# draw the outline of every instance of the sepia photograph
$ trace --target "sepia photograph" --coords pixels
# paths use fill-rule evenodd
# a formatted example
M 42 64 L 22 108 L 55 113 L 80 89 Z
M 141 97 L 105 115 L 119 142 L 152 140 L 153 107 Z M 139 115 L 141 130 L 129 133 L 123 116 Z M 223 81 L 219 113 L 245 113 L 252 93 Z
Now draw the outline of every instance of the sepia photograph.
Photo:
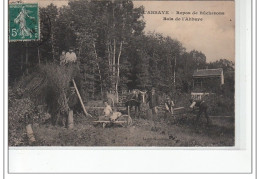
M 228 147 L 232 148 L 236 146 L 235 133 L 236 120 L 235 109 L 235 1 L 156 1 L 110 0 L 103 1 L 89 0 L 9 0 L 8 5 L 8 147 L 42 146 L 107 147 L 113 146 L 128 147 Z

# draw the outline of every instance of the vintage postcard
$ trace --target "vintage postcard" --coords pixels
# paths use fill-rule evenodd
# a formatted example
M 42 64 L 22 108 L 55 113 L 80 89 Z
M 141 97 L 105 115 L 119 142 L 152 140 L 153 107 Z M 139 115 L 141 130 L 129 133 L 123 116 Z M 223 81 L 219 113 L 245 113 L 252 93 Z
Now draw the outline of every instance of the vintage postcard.
M 250 3 L 243 0 L 195 1 L 181 0 L 177 1 L 105 0 L 9 0 L 7 4 L 7 26 L 6 37 L 8 45 L 8 69 L 6 75 L 8 79 L 8 111 L 6 127 L 8 132 L 7 144 L 8 160 L 8 172 L 13 173 L 198 173 L 244 173 L 252 171 L 252 150 L 251 89 L 251 83 L 250 38 Z
M 60 1 L 32 0 L 9 1 L 8 9 L 9 13 L 8 84 L 8 146 L 96 146 L 187 147 L 210 147 L 215 146 L 234 147 L 236 143 L 235 136 L 235 47 L 235 1 L 123 1 L 119 0 L 105 1 L 65 0 Z

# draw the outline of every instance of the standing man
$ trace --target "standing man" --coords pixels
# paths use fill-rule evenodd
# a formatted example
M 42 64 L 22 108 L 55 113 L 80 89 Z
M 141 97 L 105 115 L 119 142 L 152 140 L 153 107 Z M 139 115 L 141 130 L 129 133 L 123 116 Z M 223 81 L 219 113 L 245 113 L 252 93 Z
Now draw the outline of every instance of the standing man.
M 65 59 L 66 55 L 66 54 L 65 50 L 63 50 L 60 56 L 60 65 L 64 65 L 66 63 L 65 61 L 66 57 Z
M 76 63 L 77 59 L 75 52 L 74 52 L 72 47 L 71 49 L 70 47 L 69 52 L 66 53 L 65 59 L 66 63 Z
M 196 100 L 190 99 L 191 106 L 189 107 L 193 109 L 195 108 L 193 107 L 198 107 L 199 109 L 198 113 L 197 114 L 196 121 L 198 122 L 200 119 L 201 114 L 204 113 L 207 120 L 207 125 L 211 124 L 210 123 L 210 121 L 208 113 L 208 104 L 203 100 Z
M 166 112 L 173 114 L 174 104 L 173 100 L 169 99 L 171 98 L 169 97 L 166 98 L 165 106 Z
M 159 98 L 157 94 L 156 93 L 155 88 L 152 88 L 151 92 L 148 97 L 148 101 L 150 110 L 152 110 L 152 119 L 153 121 L 157 120 L 157 116 L 158 110 L 157 108 L 159 104 Z

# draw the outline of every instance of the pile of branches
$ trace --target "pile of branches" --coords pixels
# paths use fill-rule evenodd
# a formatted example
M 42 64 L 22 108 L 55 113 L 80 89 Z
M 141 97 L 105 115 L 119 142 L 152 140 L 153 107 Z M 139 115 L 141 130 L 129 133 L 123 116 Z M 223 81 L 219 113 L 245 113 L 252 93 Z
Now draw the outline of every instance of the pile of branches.
M 46 104 L 48 109 L 48 113 L 50 113 L 52 117 L 52 122 L 57 122 L 57 117 L 60 113 L 64 114 L 68 112 L 69 108 L 68 102 L 68 98 L 70 90 L 70 86 L 74 86 L 71 81 L 79 75 L 79 68 L 75 65 L 62 66 L 54 63 L 48 63 L 50 64 L 40 65 L 35 72 L 20 80 L 15 87 L 17 94 L 24 98 L 28 98 L 34 102 L 36 106 Z

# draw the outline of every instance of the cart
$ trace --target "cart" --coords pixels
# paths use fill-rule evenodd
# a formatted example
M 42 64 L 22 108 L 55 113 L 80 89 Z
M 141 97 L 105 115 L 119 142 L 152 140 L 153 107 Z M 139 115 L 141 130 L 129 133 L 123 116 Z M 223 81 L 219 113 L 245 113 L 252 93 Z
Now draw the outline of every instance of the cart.
M 123 115 L 121 116 L 117 119 L 114 121 L 110 120 L 106 120 L 100 121 L 101 120 L 95 121 L 92 122 L 96 124 L 101 124 L 104 129 L 108 124 L 114 124 L 119 125 L 123 127 L 126 127 L 131 125 L 132 123 L 132 118 L 128 115 Z

